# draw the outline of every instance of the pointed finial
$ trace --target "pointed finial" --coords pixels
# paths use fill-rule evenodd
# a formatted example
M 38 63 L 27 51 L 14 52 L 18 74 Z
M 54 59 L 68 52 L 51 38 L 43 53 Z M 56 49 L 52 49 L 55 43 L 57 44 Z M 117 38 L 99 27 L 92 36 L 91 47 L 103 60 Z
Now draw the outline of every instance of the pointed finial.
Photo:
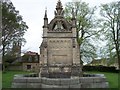
M 55 15 L 59 15 L 62 16 L 63 14 L 63 8 L 62 4 L 60 0 L 58 0 L 56 7 Z
M 76 27 L 76 20 L 74 12 L 75 14 L 74 9 L 75 8 L 72 8 L 72 20 L 71 18 L 72 22 L 72 27 Z
M 45 14 L 44 18 L 47 18 L 47 6 L 45 9 Z
M 60 0 L 58 0 L 58 2 L 56 8 L 57 9 L 62 9 L 62 4 Z
M 45 12 L 44 19 L 44 24 L 43 28 L 46 28 L 48 24 L 47 12 L 47 8 L 45 8 Z

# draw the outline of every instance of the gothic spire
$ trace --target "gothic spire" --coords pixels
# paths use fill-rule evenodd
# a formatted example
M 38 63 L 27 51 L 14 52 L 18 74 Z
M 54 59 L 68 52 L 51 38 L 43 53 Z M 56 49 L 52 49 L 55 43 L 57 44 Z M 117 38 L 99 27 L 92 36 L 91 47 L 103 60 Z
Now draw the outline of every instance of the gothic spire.
M 46 7 L 45 12 L 44 19 L 47 19 L 47 9 Z
M 47 12 L 47 7 L 45 10 L 44 21 L 44 26 L 42 27 L 46 28 L 48 24 Z
M 75 27 L 76 25 L 76 20 L 75 15 L 74 8 L 72 8 L 72 24 L 73 26 L 71 27 Z
M 55 15 L 63 15 L 63 8 L 62 4 L 60 0 L 58 0 L 56 7 Z M 57 12 L 56 13 L 56 11 L 57 11 Z
M 56 8 L 56 10 L 62 9 L 60 10 L 64 9 L 62 8 L 62 4 L 60 0 L 58 0 Z

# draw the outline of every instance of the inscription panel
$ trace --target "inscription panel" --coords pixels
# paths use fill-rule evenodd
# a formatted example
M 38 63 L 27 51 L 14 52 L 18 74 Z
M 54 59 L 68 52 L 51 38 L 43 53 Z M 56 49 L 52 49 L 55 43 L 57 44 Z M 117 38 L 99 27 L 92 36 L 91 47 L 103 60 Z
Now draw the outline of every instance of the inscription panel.
M 51 66 L 51 63 L 53 65 L 57 65 L 55 64 L 60 65 L 67 65 L 67 64 L 71 65 L 72 63 L 72 40 L 70 39 L 62 39 L 58 38 L 60 39 L 49 39 L 48 42 L 48 58 L 49 58 L 48 62 Z

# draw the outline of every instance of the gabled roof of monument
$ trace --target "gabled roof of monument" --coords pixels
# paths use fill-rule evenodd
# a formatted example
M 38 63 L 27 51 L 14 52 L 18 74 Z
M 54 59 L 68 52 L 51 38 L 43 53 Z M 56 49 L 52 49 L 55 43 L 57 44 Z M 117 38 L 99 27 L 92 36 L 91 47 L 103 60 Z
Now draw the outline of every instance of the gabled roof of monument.
M 71 23 L 68 22 L 64 17 L 64 12 L 62 4 L 60 0 L 57 2 L 56 9 L 55 13 L 54 11 L 55 16 L 54 19 L 52 19 L 50 23 L 49 22 L 48 27 L 49 31 L 54 31 L 56 32 L 59 31 L 57 32 L 61 31 L 59 32 L 63 31 L 61 32 L 71 31 L 71 27 L 72 27 Z

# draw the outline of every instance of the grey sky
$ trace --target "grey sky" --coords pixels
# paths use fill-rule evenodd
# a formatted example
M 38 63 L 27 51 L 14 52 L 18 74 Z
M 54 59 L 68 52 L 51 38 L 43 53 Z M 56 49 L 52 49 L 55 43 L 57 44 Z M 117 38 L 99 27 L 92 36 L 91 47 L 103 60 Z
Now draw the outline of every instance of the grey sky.
M 22 51 L 32 51 L 40 53 L 39 52 L 39 47 L 42 41 L 42 33 L 43 19 L 46 6 L 47 8 L 48 19 L 49 23 L 50 21 L 54 16 L 54 11 L 56 7 L 56 4 L 58 0 L 11 0 L 14 5 L 16 8 L 16 10 L 19 10 L 20 14 L 21 15 L 22 15 L 24 20 L 27 24 L 29 27 L 29 28 L 25 34 L 25 36 L 24 36 L 27 42 L 23 48 L 22 46 Z M 102 3 L 108 3 L 114 1 L 119 1 L 117 0 L 81 0 L 88 3 L 89 3 L 90 6 L 95 6 L 95 5 L 97 6 L 101 4 Z M 78 0 L 61 0 L 61 1 L 63 5 L 63 9 L 65 4 L 67 2 L 76 1 L 80 1 Z

